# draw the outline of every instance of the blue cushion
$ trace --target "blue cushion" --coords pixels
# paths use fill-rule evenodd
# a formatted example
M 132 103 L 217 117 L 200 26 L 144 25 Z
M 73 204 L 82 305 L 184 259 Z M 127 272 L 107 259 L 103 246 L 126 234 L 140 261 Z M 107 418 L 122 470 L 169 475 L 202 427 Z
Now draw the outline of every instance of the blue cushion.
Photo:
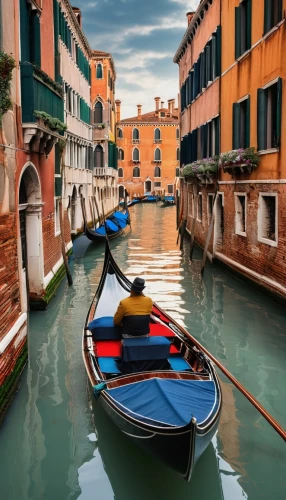
M 98 360 L 98 362 L 101 372 L 106 373 L 120 373 L 120 370 L 118 369 L 114 358 L 110 357 L 99 357 Z
M 122 335 L 121 334 L 121 328 L 114 325 L 113 316 L 109 317 L 103 317 L 95 319 L 90 322 L 87 327 L 92 333 L 94 340 L 114 340 L 121 339 Z
M 123 339 L 123 350 L 122 359 L 127 362 L 131 361 L 167 359 L 170 354 L 170 342 L 164 337 L 156 336 L 158 337 L 149 337 L 129 338 Z
M 177 371 L 179 371 L 190 370 L 191 368 L 185 360 L 181 355 L 179 355 L 169 356 L 168 360 L 171 366 L 172 370 Z

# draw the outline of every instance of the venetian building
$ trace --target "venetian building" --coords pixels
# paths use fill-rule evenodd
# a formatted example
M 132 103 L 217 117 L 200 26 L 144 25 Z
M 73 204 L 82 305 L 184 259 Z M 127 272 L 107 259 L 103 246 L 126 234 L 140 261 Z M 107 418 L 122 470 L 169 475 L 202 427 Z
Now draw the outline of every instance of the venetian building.
M 102 201 L 104 200 L 105 209 L 106 213 L 111 212 L 118 200 L 117 177 L 117 149 L 115 141 L 115 88 L 116 74 L 114 62 L 112 55 L 106 52 L 96 50 L 92 50 L 90 60 L 91 84 L 92 121 L 94 146 L 93 151 L 93 164 L 94 182 L 93 193 L 97 199 L 100 212 L 102 212 Z
M 175 106 L 175 99 L 170 99 L 166 108 L 160 97 L 156 97 L 154 111 L 147 113 L 142 113 L 142 106 L 138 104 L 137 116 L 121 120 L 121 101 L 116 100 L 116 138 L 118 149 L 118 173 L 119 195 L 123 199 L 125 187 L 131 199 L 135 195 L 142 195 L 146 193 L 175 193 L 176 179 L 179 175 L 179 148 L 180 140 L 178 110 Z

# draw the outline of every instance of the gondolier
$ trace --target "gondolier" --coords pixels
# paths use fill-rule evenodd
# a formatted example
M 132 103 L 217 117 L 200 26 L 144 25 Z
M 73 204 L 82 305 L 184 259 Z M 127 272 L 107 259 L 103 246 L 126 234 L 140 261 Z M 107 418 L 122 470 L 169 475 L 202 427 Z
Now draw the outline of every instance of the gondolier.
M 145 287 L 145 280 L 139 277 L 136 277 L 133 282 L 131 288 L 130 296 L 120 301 L 116 312 L 114 316 L 114 325 L 123 327 L 123 332 L 122 334 L 123 338 L 142 337 L 148 337 L 150 329 L 149 325 L 150 319 L 150 312 L 151 314 L 153 304 L 151 299 L 143 294 L 143 291 Z

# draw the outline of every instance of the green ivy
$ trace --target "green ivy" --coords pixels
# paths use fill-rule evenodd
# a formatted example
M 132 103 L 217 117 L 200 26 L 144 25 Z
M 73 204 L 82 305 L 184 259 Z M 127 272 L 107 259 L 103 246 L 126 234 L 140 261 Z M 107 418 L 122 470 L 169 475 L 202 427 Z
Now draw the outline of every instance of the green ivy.
M 47 113 L 43 111 L 39 111 L 35 110 L 34 115 L 38 118 L 42 119 L 47 126 L 52 130 L 63 132 L 67 129 L 67 125 L 62 122 L 57 118 L 53 118 L 52 116 Z
M 12 56 L 9 55 L 2 51 L 0 53 L 0 121 L 4 114 L 12 107 L 12 103 L 10 95 L 11 86 L 12 72 L 16 65 L 15 61 Z

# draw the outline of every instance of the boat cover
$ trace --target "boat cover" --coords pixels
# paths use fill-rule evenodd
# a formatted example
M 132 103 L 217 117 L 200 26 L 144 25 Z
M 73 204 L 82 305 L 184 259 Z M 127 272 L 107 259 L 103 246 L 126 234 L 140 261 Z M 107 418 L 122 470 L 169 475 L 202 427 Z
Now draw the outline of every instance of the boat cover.
M 165 196 L 163 201 L 174 201 L 174 196 Z
M 191 421 L 192 417 L 196 418 L 199 425 L 207 419 L 215 407 L 216 399 L 216 389 L 213 381 L 185 380 L 179 380 L 154 378 L 133 383 L 112 389 L 108 389 L 108 393 L 113 399 L 119 408 L 129 415 L 143 422 L 159 425 L 180 426 L 185 426 Z
M 115 232 L 119 230 L 118 226 L 111 221 L 107 219 L 106 219 L 105 223 L 108 230 L 112 232 Z M 106 234 L 105 226 L 103 225 L 102 225 L 95 230 L 95 231 L 97 234 L 104 235 Z
M 113 217 L 119 220 L 123 220 L 127 221 L 128 217 L 128 216 L 127 212 L 126 214 L 122 212 L 118 211 L 117 211 L 113 213 L 112 217 Z

